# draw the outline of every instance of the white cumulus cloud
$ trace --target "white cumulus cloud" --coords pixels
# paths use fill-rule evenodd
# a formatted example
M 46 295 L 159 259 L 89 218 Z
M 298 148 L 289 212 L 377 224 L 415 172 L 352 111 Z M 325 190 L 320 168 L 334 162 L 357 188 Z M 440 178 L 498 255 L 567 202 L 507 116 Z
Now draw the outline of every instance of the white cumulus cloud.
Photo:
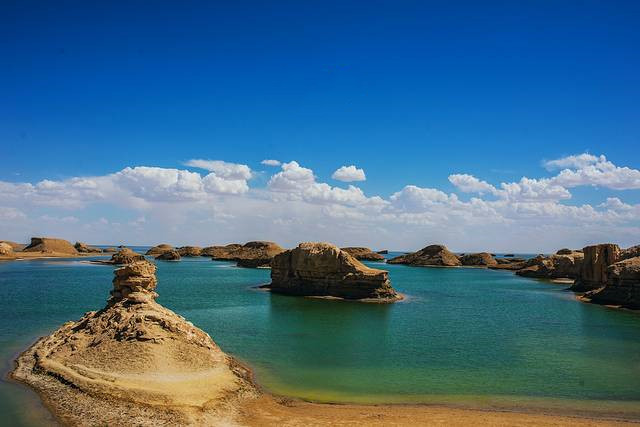
M 332 175 L 332 178 L 344 182 L 348 182 L 365 181 L 366 179 L 364 170 L 353 165 L 348 166 L 342 166 L 335 171 Z
M 252 178 L 252 172 L 248 165 L 227 162 L 219 160 L 213 160 L 193 159 L 186 162 L 184 165 L 207 170 L 216 173 L 217 176 L 224 179 L 233 180 L 248 180 Z
M 282 164 L 280 161 L 272 159 L 266 159 L 261 161 L 261 164 L 268 166 L 272 166 L 276 167 L 281 165 Z

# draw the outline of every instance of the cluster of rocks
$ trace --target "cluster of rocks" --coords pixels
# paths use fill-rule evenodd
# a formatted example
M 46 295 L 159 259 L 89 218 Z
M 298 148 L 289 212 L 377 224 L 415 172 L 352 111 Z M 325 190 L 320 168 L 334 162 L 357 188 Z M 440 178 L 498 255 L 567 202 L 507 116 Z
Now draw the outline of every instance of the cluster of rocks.
M 516 272 L 517 275 L 534 278 L 553 279 L 559 279 L 564 278 L 576 280 L 579 276 L 584 256 L 582 250 L 561 249 L 553 255 L 547 257 L 540 255 L 525 261 L 522 265 Z
M 112 255 L 110 259 L 105 261 L 92 261 L 92 262 L 100 264 L 120 265 L 129 264 L 138 261 L 144 261 L 145 259 L 144 255 L 137 253 L 129 248 L 123 247 Z
M 242 245 L 234 244 L 225 246 L 211 247 L 212 260 L 221 260 L 236 261 L 238 266 L 252 268 L 269 267 L 273 258 L 286 250 L 275 243 L 267 241 L 251 241 Z
M 76 242 L 74 246 L 77 252 L 82 253 L 102 253 L 103 251 L 102 249 L 87 245 L 86 243 L 80 242 Z
M 392 302 L 401 299 L 392 287 L 387 271 L 380 270 L 367 267 L 347 252 L 329 243 L 301 243 L 298 247 L 283 252 L 275 256 L 271 264 L 271 284 L 267 286 L 273 292 L 290 295 L 328 297 L 333 297 L 345 299 L 381 302 Z

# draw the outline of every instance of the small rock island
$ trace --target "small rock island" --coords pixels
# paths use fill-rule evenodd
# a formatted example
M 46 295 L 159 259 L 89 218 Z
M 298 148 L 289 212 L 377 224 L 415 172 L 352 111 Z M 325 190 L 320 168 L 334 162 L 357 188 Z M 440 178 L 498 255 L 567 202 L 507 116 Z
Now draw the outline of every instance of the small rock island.
M 276 255 L 271 262 L 271 284 L 267 286 L 273 293 L 302 296 L 332 297 L 350 300 L 358 300 L 370 302 L 394 302 L 403 298 L 392 288 L 387 271 L 370 268 L 364 265 L 348 253 L 329 243 L 318 243 L 308 242 Z
M 34 388 L 63 423 L 69 425 L 211 425 L 234 414 L 225 414 L 234 401 L 255 392 L 248 371 L 240 366 L 222 351 L 205 332 L 197 328 L 185 319 L 157 303 L 155 266 L 147 261 L 137 261 L 116 270 L 111 296 L 103 309 L 86 313 L 80 320 L 66 323 L 50 335 L 40 339 L 17 359 L 12 377 Z
M 458 256 L 448 250 L 445 245 L 435 244 L 427 246 L 419 251 L 399 256 L 388 260 L 387 263 L 394 264 L 406 264 L 416 266 L 460 266 L 462 264 Z

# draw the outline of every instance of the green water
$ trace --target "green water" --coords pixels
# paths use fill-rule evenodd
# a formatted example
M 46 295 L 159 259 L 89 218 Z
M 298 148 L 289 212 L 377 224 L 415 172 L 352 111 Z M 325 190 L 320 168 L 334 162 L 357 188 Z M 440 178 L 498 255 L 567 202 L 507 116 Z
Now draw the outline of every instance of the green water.
M 381 403 L 439 403 L 480 407 L 523 408 L 566 413 L 587 412 L 640 419 L 640 314 L 580 303 L 560 286 L 518 277 L 509 272 L 467 268 L 445 269 L 385 265 L 395 288 L 408 296 L 406 302 L 384 305 L 278 296 L 254 288 L 269 281 L 269 269 L 245 269 L 200 257 L 176 262 L 158 262 L 159 302 L 184 316 L 209 333 L 223 349 L 253 367 L 259 384 L 274 393 L 322 401 Z M 73 260 L 35 260 L 0 264 L 0 355 L 7 370 L 14 356 L 38 336 L 50 332 L 64 322 L 103 306 L 111 285 L 113 267 L 92 265 Z M 46 413 L 25 387 L 4 381 L 0 386 L 0 425 L 46 425 Z

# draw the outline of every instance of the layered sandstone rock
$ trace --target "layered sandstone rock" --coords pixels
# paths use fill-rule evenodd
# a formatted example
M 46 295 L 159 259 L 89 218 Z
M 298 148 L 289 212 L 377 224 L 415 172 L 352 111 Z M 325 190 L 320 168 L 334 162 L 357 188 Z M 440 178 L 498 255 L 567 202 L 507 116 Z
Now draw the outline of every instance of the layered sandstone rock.
M 78 253 L 102 253 L 102 250 L 98 248 L 91 246 L 87 245 L 86 243 L 80 242 L 76 242 L 74 246 Z
M 283 252 L 275 256 L 271 263 L 271 283 L 268 287 L 274 292 L 291 295 L 333 297 L 346 299 L 391 302 L 401 299 L 391 285 L 386 271 L 369 268 L 346 252 L 328 243 L 301 243 L 297 248 Z
M 583 260 L 583 256 L 582 252 L 572 251 L 568 253 L 556 254 L 547 257 L 540 255 L 525 262 L 523 268 L 516 271 L 516 274 L 526 277 L 549 279 L 559 279 L 563 278 L 572 279 L 576 279 L 579 277 Z
M 461 266 L 460 258 L 451 252 L 443 245 L 430 245 L 416 252 L 399 256 L 387 261 L 388 263 L 395 264 L 405 264 L 417 266 Z
M 201 256 L 202 249 L 201 247 L 193 246 L 182 246 L 184 247 L 177 248 L 177 250 L 182 257 L 197 257 Z
M 496 264 L 486 266 L 490 269 L 516 271 L 521 269 L 525 267 L 526 260 L 523 258 L 511 257 L 506 258 L 495 258 Z
M 354 257 L 359 260 L 378 261 L 383 261 L 386 259 L 378 253 L 374 252 L 369 248 L 363 247 L 345 247 L 340 249 L 345 251 Z
M 614 244 L 600 244 L 588 246 L 583 249 L 584 259 L 576 281 L 571 289 L 575 291 L 586 291 L 595 290 L 607 284 L 607 267 L 620 260 L 620 249 L 618 245 Z
M 176 250 L 169 250 L 161 253 L 154 258 L 158 260 L 173 261 L 178 261 L 182 258 L 181 257 L 180 253 Z
M 101 310 L 89 312 L 78 321 L 66 323 L 50 335 L 40 339 L 17 359 L 12 377 L 33 387 L 66 425 L 204 425 L 233 424 L 229 405 L 241 397 L 254 392 L 246 371 L 221 351 L 208 335 L 180 316 L 157 303 L 155 266 L 147 261 L 138 261 L 115 270 L 112 292 L 106 307 Z
M 486 267 L 488 266 L 497 265 L 497 262 L 491 254 L 486 252 L 479 253 L 466 254 L 460 258 L 462 265 L 467 266 L 482 266 Z
M 119 265 L 132 263 L 136 261 L 141 261 L 145 260 L 144 256 L 135 252 L 128 248 L 124 247 L 114 254 L 111 257 L 110 261 L 106 261 L 107 263 Z
M 621 250 L 619 258 L 621 260 L 623 260 L 640 256 L 640 245 L 638 245 L 622 250 Z M 15 248 L 14 246 L 14 250 L 16 250 Z
M 615 263 L 609 266 L 606 271 L 607 277 L 606 285 L 597 290 L 587 292 L 585 295 L 586 300 L 599 304 L 616 305 L 634 309 L 640 309 L 640 257 L 633 257 Z
M 76 255 L 79 253 L 71 243 L 63 239 L 40 237 L 33 237 L 30 244 L 22 250 L 25 252 L 38 252 L 56 254 L 61 254 Z
M 269 267 L 274 256 L 284 251 L 284 249 L 275 243 L 266 241 L 254 241 L 248 242 L 241 246 L 235 245 L 230 245 L 223 247 L 218 247 L 218 251 L 212 258 L 215 260 L 229 260 L 236 261 L 239 266 L 252 268 L 263 267 Z
M 156 257 L 161 254 L 165 252 L 173 250 L 173 246 L 172 246 L 168 244 L 159 244 L 159 245 L 152 247 L 144 254 Z

